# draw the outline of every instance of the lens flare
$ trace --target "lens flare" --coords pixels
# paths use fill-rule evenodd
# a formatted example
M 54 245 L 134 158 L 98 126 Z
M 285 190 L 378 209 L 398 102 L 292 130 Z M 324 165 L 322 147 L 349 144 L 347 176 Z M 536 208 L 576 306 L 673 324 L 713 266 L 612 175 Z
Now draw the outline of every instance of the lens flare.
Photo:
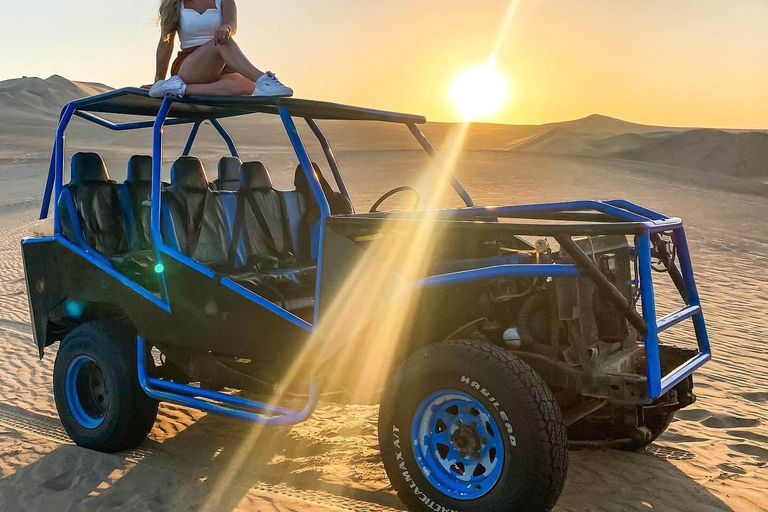
M 450 99 L 465 121 L 471 121 L 485 118 L 495 113 L 504 106 L 509 97 L 509 85 L 507 80 L 500 70 L 490 62 L 486 65 L 471 67 L 459 73 L 453 80 L 450 91 Z
M 434 260 L 436 245 L 442 234 L 439 211 L 441 199 L 451 186 L 449 177 L 457 168 L 470 128 L 470 121 L 491 115 L 504 105 L 509 95 L 509 86 L 504 76 L 495 66 L 496 57 L 515 16 L 518 0 L 510 0 L 506 15 L 501 25 L 494 48 L 485 66 L 465 70 L 454 81 L 451 97 L 467 122 L 457 126 L 446 142 L 448 149 L 446 160 L 425 173 L 417 188 L 433 192 L 422 207 L 417 222 L 405 227 L 394 218 L 384 223 L 380 231 L 381 236 L 368 246 L 333 296 L 320 305 L 322 315 L 310 340 L 298 356 L 278 387 L 282 389 L 307 387 L 306 380 L 312 375 L 330 389 L 345 388 L 351 403 L 364 403 L 384 387 L 397 361 L 398 345 L 418 319 L 417 308 L 420 296 L 411 286 L 414 280 L 424 276 L 430 263 Z M 219 510 L 239 472 L 251 464 L 254 453 L 261 447 L 273 442 L 264 426 L 254 425 L 217 479 L 201 508 L 204 512 Z M 285 396 L 275 396 L 272 404 L 280 403 Z M 355 342 L 364 343 L 365 350 L 361 352 Z

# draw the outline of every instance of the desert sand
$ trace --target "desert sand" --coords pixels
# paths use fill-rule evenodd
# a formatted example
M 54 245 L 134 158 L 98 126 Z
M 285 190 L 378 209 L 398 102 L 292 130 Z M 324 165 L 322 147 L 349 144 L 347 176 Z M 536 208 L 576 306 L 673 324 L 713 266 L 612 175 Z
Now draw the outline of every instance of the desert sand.
M 768 305 L 768 137 L 765 133 L 647 127 L 594 115 L 581 121 L 523 128 L 480 124 L 471 130 L 456 172 L 479 204 L 507 204 L 587 198 L 625 198 L 685 219 L 714 352 L 714 360 L 696 374 L 697 403 L 681 412 L 662 438 L 638 454 L 608 449 L 573 447 L 568 480 L 555 511 L 768 511 L 768 319 L 765 312 Z M 242 422 L 164 404 L 150 439 L 136 450 L 111 456 L 72 446 L 58 421 L 51 389 L 54 347 L 39 361 L 32 339 L 19 245 L 38 213 L 58 109 L 68 99 L 106 89 L 100 84 L 74 83 L 60 77 L 0 82 L 0 473 L 0 510 L 34 512 L 124 510 L 149 511 L 369 511 L 402 510 L 381 466 L 376 437 L 377 407 L 322 404 L 310 421 L 292 428 L 261 429 Z M 408 182 L 425 163 L 403 128 L 325 123 L 324 127 L 335 148 L 358 208 L 367 207 L 386 189 Z M 262 159 L 268 164 L 279 186 L 289 187 L 295 161 L 275 120 L 255 119 L 225 123 L 238 140 L 244 159 Z M 149 133 L 113 133 L 78 122 L 68 137 L 69 152 L 87 148 L 103 153 L 114 179 L 122 180 L 128 155 L 149 149 Z M 202 157 L 212 178 L 216 160 L 226 150 L 210 129 L 204 130 L 194 153 Z M 436 124 L 425 127 L 438 146 L 446 145 L 455 126 Z M 184 133 L 169 129 L 168 161 L 178 154 Z

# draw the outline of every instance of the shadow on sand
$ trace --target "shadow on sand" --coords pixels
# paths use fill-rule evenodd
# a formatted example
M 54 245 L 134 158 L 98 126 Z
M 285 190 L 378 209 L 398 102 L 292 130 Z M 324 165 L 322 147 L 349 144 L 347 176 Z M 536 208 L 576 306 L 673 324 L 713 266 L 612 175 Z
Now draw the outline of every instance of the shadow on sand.
M 143 447 L 145 455 L 136 462 L 127 461 L 125 454 L 107 455 L 64 444 L 0 481 L 0 502 L 4 511 L 42 512 L 116 510 L 229 512 L 235 510 L 281 511 L 327 510 L 323 505 L 343 510 L 366 511 L 403 510 L 403 506 L 390 490 L 373 491 L 323 481 L 313 469 L 312 459 L 327 465 L 327 457 L 323 458 L 330 445 L 301 437 L 289 436 L 289 428 L 262 428 L 234 420 L 208 415 L 163 444 L 147 441 Z M 555 511 L 615 511 L 636 510 L 709 512 L 733 510 L 663 457 L 610 450 L 572 450 L 568 482 Z M 237 471 L 231 471 L 237 460 L 245 461 Z M 258 439 L 247 450 L 248 439 L 255 435 Z M 301 457 L 302 464 L 283 463 Z

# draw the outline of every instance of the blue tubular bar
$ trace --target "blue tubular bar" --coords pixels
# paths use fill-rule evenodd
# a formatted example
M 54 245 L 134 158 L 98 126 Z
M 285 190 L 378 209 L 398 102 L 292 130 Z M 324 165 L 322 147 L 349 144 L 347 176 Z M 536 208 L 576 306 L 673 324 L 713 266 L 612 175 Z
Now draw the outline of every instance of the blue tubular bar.
M 681 321 L 685 318 L 692 318 L 700 354 L 681 365 L 663 378 L 660 383 L 660 394 L 664 394 L 690 375 L 694 371 L 703 365 L 711 359 L 711 349 L 701 305 L 700 298 L 696 287 L 690 255 L 684 228 L 680 227 L 673 231 L 673 240 L 676 246 L 681 273 L 683 277 L 688 295 L 688 307 L 683 309 L 664 318 L 659 322 L 665 328 Z
M 646 368 L 649 400 L 653 400 L 663 395 L 701 366 L 711 359 L 711 351 L 699 297 L 696 287 L 692 268 L 689 250 L 682 225 L 673 228 L 672 236 L 677 249 L 677 254 L 688 295 L 686 307 L 667 315 L 656 322 L 656 318 L 651 265 L 651 249 L 650 232 L 661 230 L 655 225 L 644 234 L 636 237 L 639 267 L 639 274 L 643 312 L 649 331 L 645 337 L 646 359 Z M 699 351 L 697 355 L 668 374 L 662 376 L 659 355 L 659 333 L 692 317 Z M 679 219 L 665 219 L 673 222 Z
M 673 239 L 677 248 L 678 258 L 680 264 L 680 268 L 685 284 L 688 293 L 689 305 L 702 307 L 694 276 L 687 239 L 682 227 L 673 232 Z M 701 310 L 693 316 L 693 322 L 700 350 L 705 353 L 711 354 L 711 350 L 703 314 Z
M 154 121 L 148 121 L 124 123 L 115 123 L 90 113 L 82 111 L 76 111 L 74 115 L 98 125 L 114 131 L 123 131 L 146 128 L 150 128 L 154 126 Z M 169 125 L 177 125 L 193 123 L 197 121 L 181 118 L 183 119 L 173 119 L 169 120 L 164 124 Z
M 220 122 L 216 119 L 210 119 L 211 123 L 225 141 L 230 151 L 231 156 L 239 158 L 239 153 L 233 140 L 229 134 Z
M 619 220 L 629 222 L 648 222 L 648 218 L 601 201 L 587 200 L 582 201 L 574 201 L 534 204 L 505 206 L 489 209 L 483 209 L 485 213 L 493 213 L 502 216 L 505 214 L 513 214 L 519 212 L 529 213 L 544 212 L 562 212 L 585 211 L 592 210 L 612 216 Z M 472 212 L 474 209 L 470 209 L 464 211 Z
M 153 149 L 152 160 L 153 168 L 151 198 L 151 234 L 155 247 L 160 247 L 163 243 L 160 225 L 161 182 L 162 178 L 163 136 L 163 127 L 173 102 L 166 97 L 161 106 L 153 126 Z M 160 262 L 160 255 L 158 250 L 158 262 Z
M 290 321 L 296 325 L 308 331 L 313 331 L 313 326 L 304 320 L 285 310 L 273 303 L 242 286 L 229 278 L 225 277 L 220 280 L 222 285 L 244 296 L 250 300 L 256 303 L 278 315 Z
M 317 386 L 314 382 L 310 383 L 309 396 L 306 406 L 300 411 L 248 400 L 218 392 L 202 389 L 187 385 L 165 381 L 151 377 L 147 374 L 147 366 L 145 344 L 143 338 L 137 337 L 137 355 L 138 377 L 140 385 L 146 394 L 156 400 L 174 403 L 265 425 L 290 425 L 304 421 L 316 408 L 319 396 Z M 214 400 L 221 403 L 214 403 L 207 400 Z M 261 413 L 273 414 L 268 416 Z
M 605 201 L 606 204 L 612 205 L 637 214 L 642 215 L 652 220 L 666 220 L 668 217 L 659 213 L 626 200 L 618 199 L 616 200 Z
M 643 316 L 647 324 L 648 331 L 644 340 L 646 351 L 646 366 L 647 388 L 648 397 L 654 399 L 661 396 L 661 372 L 655 304 L 652 276 L 651 259 L 651 249 L 650 234 L 647 232 L 636 237 L 636 245 L 638 253 L 638 265 Z
M 352 200 L 350 196 L 332 149 L 326 137 L 314 119 L 309 118 L 305 118 L 305 120 L 313 132 L 320 143 L 340 191 L 349 201 L 352 205 Z M 354 206 L 352 213 L 355 213 Z
M 467 190 L 463 186 L 456 177 L 456 176 L 449 172 L 443 160 L 420 129 L 414 123 L 408 123 L 407 125 L 412 134 L 434 162 L 435 162 L 442 172 L 448 174 L 448 178 L 456 192 L 464 202 L 466 206 L 470 207 L 474 206 L 474 202 Z
M 689 306 L 666 316 L 659 320 L 657 324 L 657 332 L 661 332 L 693 316 L 699 313 L 701 310 L 700 306 L 696 305 L 694 306 Z
M 330 216 L 330 207 L 317 177 L 312 166 L 310 158 L 303 143 L 291 116 L 285 107 L 279 107 L 279 113 L 293 148 L 298 157 L 304 173 L 307 179 L 315 199 L 318 204 L 321 220 Z
M 322 248 L 324 241 L 326 219 L 330 216 L 330 206 L 311 164 L 310 158 L 287 108 L 280 106 L 278 111 L 294 150 L 299 159 L 303 171 L 307 179 L 320 213 L 320 219 L 318 223 L 319 234 L 316 245 L 313 238 L 312 257 L 317 257 L 317 266 L 320 270 L 317 276 L 315 294 L 314 324 L 318 325 L 319 321 L 323 252 Z
M 152 180 L 150 214 L 150 231 L 156 255 L 156 265 L 162 266 L 161 247 L 164 246 L 160 227 L 161 209 L 161 189 L 163 146 L 163 128 L 172 104 L 171 99 L 165 98 L 159 110 L 153 126 Z M 157 274 L 162 287 L 164 299 L 163 303 L 167 311 L 171 311 L 165 272 Z
M 54 168 L 55 172 L 54 189 L 54 202 L 58 202 L 63 186 L 63 172 L 65 144 L 65 132 L 76 108 L 70 103 L 65 108 L 60 119 L 56 134 L 55 147 L 55 163 Z M 61 219 L 59 218 L 58 209 L 54 207 L 54 234 L 61 234 Z
M 39 219 L 42 220 L 48 217 L 51 199 L 53 191 L 55 176 L 55 167 L 56 151 L 55 146 L 52 151 L 48 174 L 43 198 L 40 213 Z
M 660 396 L 666 393 L 696 370 L 711 360 L 711 354 L 702 352 L 677 368 L 663 378 L 661 382 L 661 387 Z
M 94 257 L 79 246 L 69 241 L 62 234 L 56 234 L 53 238 L 63 245 L 102 270 L 144 298 L 150 301 L 167 312 L 170 312 L 170 308 L 167 303 L 160 299 L 150 292 L 116 271 L 110 263 Z
M 171 247 L 170 247 L 164 243 L 159 246 L 161 252 L 170 256 L 192 269 L 197 271 L 207 277 L 212 279 L 216 277 L 216 272 L 204 265 L 196 261 L 190 257 Z
M 197 121 L 192 127 L 189 134 L 183 150 L 182 152 L 182 156 L 188 156 L 191 150 L 201 125 L 201 121 Z
M 57 149 L 56 143 L 55 141 L 52 150 L 45 190 L 41 206 L 40 216 L 39 219 L 42 220 L 48 217 L 51 198 L 53 194 L 55 178 Z M 65 105 L 60 111 L 59 122 L 60 123 L 66 111 L 68 106 Z
M 670 217 L 663 220 L 654 221 L 650 224 L 646 223 L 648 230 L 652 233 L 663 231 L 674 230 L 682 227 L 682 219 L 674 217 Z
M 413 282 L 413 288 L 425 288 L 471 282 L 501 277 L 576 277 L 580 275 L 575 265 L 569 264 L 505 264 L 431 276 Z
M 41 206 L 40 216 L 39 219 L 42 220 L 47 218 L 49 213 L 50 203 L 54 188 L 56 155 L 57 155 L 56 148 L 56 144 L 55 141 L 52 150 L 45 190 Z M 59 121 L 60 123 L 67 109 L 67 105 L 60 110 Z

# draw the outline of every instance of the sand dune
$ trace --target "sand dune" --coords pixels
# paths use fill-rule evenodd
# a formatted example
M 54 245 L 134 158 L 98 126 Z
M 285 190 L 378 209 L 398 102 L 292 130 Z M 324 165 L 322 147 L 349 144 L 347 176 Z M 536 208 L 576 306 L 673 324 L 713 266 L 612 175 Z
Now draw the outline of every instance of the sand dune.
M 14 89 L 17 107 L 0 106 L 0 509 L 5 512 L 96 511 L 375 511 L 402 510 L 381 468 L 376 435 L 376 407 L 344 407 L 324 402 L 311 420 L 296 427 L 260 430 L 238 421 L 164 404 L 150 439 L 137 450 L 110 456 L 72 446 L 59 424 L 50 388 L 55 348 L 39 361 L 32 340 L 18 239 L 29 233 L 39 206 L 58 106 L 52 102 L 84 91 L 56 80 L 27 79 L 40 98 L 1 82 L 0 91 Z M 474 126 L 471 131 L 469 147 L 458 162 L 458 175 L 479 204 L 505 204 L 537 201 L 623 197 L 685 219 L 716 358 L 696 375 L 697 403 L 683 411 L 660 439 L 641 453 L 579 448 L 572 451 L 569 478 L 555 512 L 626 511 L 743 512 L 768 511 L 768 370 L 766 305 L 768 301 L 768 206 L 763 198 L 750 195 L 752 174 L 722 176 L 714 167 L 696 171 L 613 156 L 602 158 L 524 151 L 503 151 L 509 142 L 560 132 L 565 138 L 578 131 L 593 142 L 618 136 L 628 151 L 659 131 L 596 116 L 565 126 L 532 127 Z M 383 190 L 412 181 L 427 160 L 413 149 L 404 128 L 325 123 L 357 207 L 364 210 Z M 236 121 L 224 123 L 237 137 L 244 158 L 267 160 L 276 181 L 288 187 L 296 163 L 275 121 Z M 104 154 L 114 179 L 122 180 L 128 155 L 148 152 L 148 134 L 115 133 L 78 123 L 68 139 L 69 152 L 87 148 Z M 225 149 L 212 129 L 205 128 L 195 151 L 211 170 Z M 719 132 L 712 140 L 702 136 L 726 154 L 745 152 L 752 142 L 730 144 Z M 185 137 L 183 129 L 169 129 L 168 160 L 178 153 Z M 431 124 L 425 129 L 438 142 L 449 139 L 453 125 Z M 233 473 L 228 470 L 244 449 L 248 463 Z M 664 142 L 674 134 L 701 139 L 701 132 L 665 132 Z M 659 308 L 672 308 L 671 300 L 660 287 Z M 247 440 L 256 434 L 259 441 L 247 449 Z M 696 147 L 688 138 L 675 143 Z
M 730 133 L 722 130 L 696 129 L 681 131 L 665 131 L 641 133 L 623 133 L 616 135 L 599 135 L 556 127 L 513 148 L 518 151 L 524 151 L 640 161 L 693 169 L 723 175 L 759 181 L 768 181 L 768 133 L 756 132 Z
M 514 125 L 474 124 L 468 132 L 465 145 L 468 150 L 519 151 L 627 160 L 660 164 L 734 178 L 747 180 L 746 188 L 753 187 L 755 193 L 768 193 L 768 132 L 757 131 L 674 128 L 637 124 L 601 115 L 591 115 L 581 119 L 541 125 Z M 71 81 L 55 74 L 47 79 L 24 78 L 0 82 L 0 116 L 4 121 L 0 126 L 0 158 L 13 159 L 45 158 L 45 154 L 36 152 L 50 135 L 62 105 L 70 100 L 112 89 L 104 84 Z M 336 149 L 361 150 L 397 150 L 417 148 L 411 136 L 403 127 L 380 124 L 361 125 L 354 123 L 331 122 L 323 124 Z M 284 146 L 284 136 L 276 119 L 261 115 L 230 121 L 236 128 L 259 127 L 257 144 L 262 147 Z M 437 147 L 449 144 L 456 125 L 448 123 L 430 123 L 424 129 Z M 136 134 L 119 134 L 120 140 L 133 141 Z M 699 178 L 694 174 L 684 178 L 694 180 Z
M 75 99 L 85 96 L 103 92 L 112 89 L 102 84 L 70 81 L 58 75 L 54 75 L 44 80 L 34 77 L 27 77 L 0 82 L 0 104 L 24 112 L 33 112 L 43 114 L 58 114 L 64 104 Z

